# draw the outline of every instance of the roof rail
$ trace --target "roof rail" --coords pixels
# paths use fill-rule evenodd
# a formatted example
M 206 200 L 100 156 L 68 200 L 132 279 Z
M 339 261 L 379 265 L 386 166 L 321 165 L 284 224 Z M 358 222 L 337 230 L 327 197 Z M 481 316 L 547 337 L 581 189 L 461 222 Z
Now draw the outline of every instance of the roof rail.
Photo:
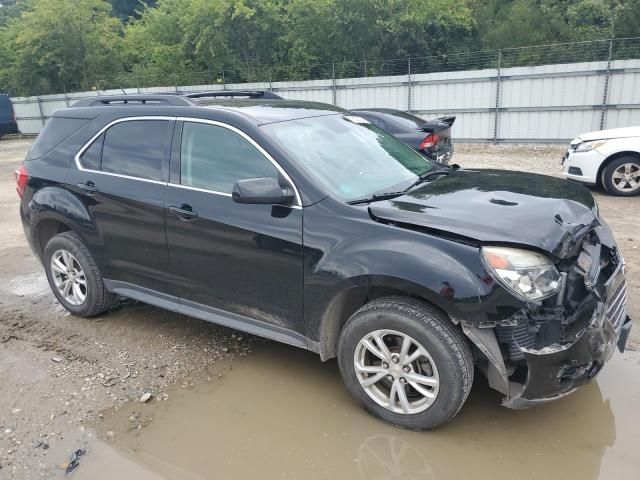
M 176 106 L 189 106 L 194 104 L 189 99 L 182 95 L 160 94 L 136 94 L 132 95 L 118 95 L 98 96 L 80 100 L 72 106 L 76 107 L 103 106 L 141 105 L 139 104 L 158 104 Z
M 190 93 L 186 92 L 182 95 L 189 98 L 204 98 L 227 97 L 247 97 L 255 99 L 282 99 L 284 98 L 270 91 L 256 90 L 216 90 L 218 91 L 196 92 Z

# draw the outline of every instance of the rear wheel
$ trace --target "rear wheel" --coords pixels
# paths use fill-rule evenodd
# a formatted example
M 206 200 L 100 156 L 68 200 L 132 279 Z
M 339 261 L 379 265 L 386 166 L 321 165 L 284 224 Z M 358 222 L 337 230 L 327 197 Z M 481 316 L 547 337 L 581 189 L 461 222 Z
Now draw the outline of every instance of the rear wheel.
M 341 332 L 338 349 L 338 359 L 341 373 L 348 390 L 365 408 L 378 417 L 392 424 L 415 430 L 431 429 L 450 421 L 458 412 L 468 396 L 473 379 L 473 361 L 471 351 L 463 335 L 440 311 L 421 301 L 402 297 L 387 297 L 369 303 L 355 313 Z
M 86 317 L 97 315 L 109 309 L 115 302 L 117 297 L 106 290 L 99 269 L 90 253 L 78 235 L 72 232 L 64 232 L 53 237 L 46 245 L 44 255 L 44 263 L 48 280 L 54 294 L 62 305 L 70 312 L 75 315 Z
M 626 156 L 615 159 L 604 168 L 602 176 L 602 183 L 607 192 L 614 195 L 623 196 L 632 196 L 640 193 L 640 159 L 630 156 Z

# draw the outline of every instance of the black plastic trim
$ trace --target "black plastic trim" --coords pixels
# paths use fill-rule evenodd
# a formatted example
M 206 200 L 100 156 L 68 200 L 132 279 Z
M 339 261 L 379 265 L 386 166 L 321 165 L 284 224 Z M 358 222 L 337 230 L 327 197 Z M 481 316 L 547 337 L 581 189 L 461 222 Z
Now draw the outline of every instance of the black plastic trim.
M 316 351 L 303 335 L 280 326 L 271 324 L 245 316 L 225 311 L 217 308 L 204 305 L 150 289 L 142 287 L 126 282 L 104 279 L 105 288 L 113 293 L 179 313 L 198 318 L 213 323 L 302 348 Z

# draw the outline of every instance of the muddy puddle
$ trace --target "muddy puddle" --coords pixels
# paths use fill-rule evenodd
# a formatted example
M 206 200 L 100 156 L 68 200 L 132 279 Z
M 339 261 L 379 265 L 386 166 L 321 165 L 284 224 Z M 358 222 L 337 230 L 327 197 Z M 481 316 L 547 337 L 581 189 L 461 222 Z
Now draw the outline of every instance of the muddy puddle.
M 512 411 L 499 407 L 499 395 L 491 391 L 484 380 L 477 382 L 462 413 L 448 426 L 433 432 L 410 432 L 386 425 L 357 407 L 342 387 L 335 362 L 321 363 L 315 355 L 294 348 L 265 343 L 250 357 L 234 364 L 232 369 L 188 389 L 179 388 L 171 392 L 169 401 L 155 401 L 143 406 L 135 401 L 121 410 L 104 412 L 104 421 L 100 424 L 98 438 L 105 438 L 107 430 L 115 431 L 115 440 L 94 445 L 76 474 L 76 478 L 261 479 L 303 478 L 308 479 L 533 479 L 537 478 L 590 479 L 639 478 L 640 465 L 640 382 L 640 353 L 630 352 L 615 356 L 596 381 L 565 399 L 530 410 Z M 138 430 L 131 426 L 131 415 L 148 425 Z

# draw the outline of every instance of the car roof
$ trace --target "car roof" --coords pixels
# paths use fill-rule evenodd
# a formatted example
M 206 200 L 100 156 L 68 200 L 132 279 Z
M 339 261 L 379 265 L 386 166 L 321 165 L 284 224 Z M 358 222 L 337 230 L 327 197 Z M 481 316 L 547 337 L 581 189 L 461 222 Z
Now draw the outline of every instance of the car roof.
M 277 98 L 267 98 L 263 96 L 244 98 L 231 97 L 225 99 L 215 91 L 216 95 L 204 94 L 157 93 L 151 94 L 97 96 L 78 101 L 71 109 L 86 108 L 92 111 L 113 111 L 118 108 L 118 113 L 131 112 L 135 110 L 137 116 L 144 110 L 156 115 L 160 112 L 166 115 L 184 116 L 186 110 L 193 116 L 210 117 L 205 112 L 223 111 L 233 114 L 237 114 L 257 125 L 314 117 L 348 113 L 344 109 L 324 103 L 294 100 L 285 100 L 273 95 Z
M 328 104 L 316 102 L 289 100 L 259 100 L 219 99 L 204 98 L 200 99 L 194 99 L 194 103 L 199 106 L 212 109 L 220 109 L 237 112 L 251 118 L 259 124 L 265 124 L 314 117 L 347 113 L 344 109 Z

